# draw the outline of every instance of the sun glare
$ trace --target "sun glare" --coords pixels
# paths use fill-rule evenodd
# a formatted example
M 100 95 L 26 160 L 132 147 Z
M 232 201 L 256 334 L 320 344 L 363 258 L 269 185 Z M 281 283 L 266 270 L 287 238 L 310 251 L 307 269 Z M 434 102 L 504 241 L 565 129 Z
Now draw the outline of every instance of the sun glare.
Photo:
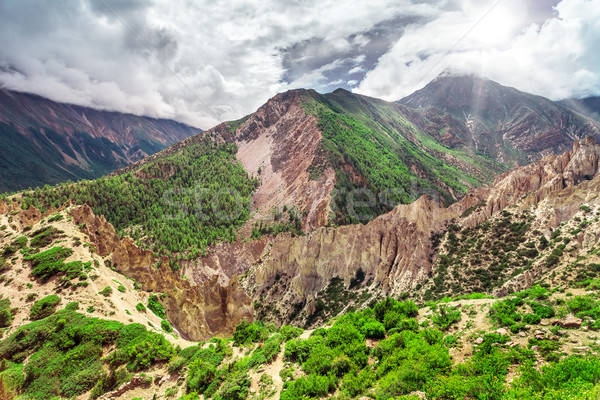
M 508 44 L 520 28 L 523 17 L 523 13 L 519 6 L 515 6 L 514 2 L 502 2 L 494 7 L 493 6 L 484 7 L 482 6 L 473 8 L 469 14 L 477 19 L 473 22 L 477 24 L 469 36 L 481 45 L 488 47 L 500 47 Z

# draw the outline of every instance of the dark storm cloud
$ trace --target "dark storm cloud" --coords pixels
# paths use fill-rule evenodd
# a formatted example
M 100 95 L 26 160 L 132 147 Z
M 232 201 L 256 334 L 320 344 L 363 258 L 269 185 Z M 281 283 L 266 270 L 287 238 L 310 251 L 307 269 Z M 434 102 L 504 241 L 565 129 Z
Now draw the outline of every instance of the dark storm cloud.
M 379 57 L 386 53 L 390 48 L 401 36 L 406 26 L 424 22 L 427 18 L 416 16 L 405 16 L 399 15 L 376 24 L 371 28 L 362 32 L 353 33 L 344 39 L 347 45 L 343 48 L 322 38 L 315 37 L 291 45 L 281 50 L 282 56 L 282 65 L 285 71 L 282 77 L 282 82 L 290 84 L 304 75 L 328 66 L 322 73 L 326 81 L 318 87 L 321 91 L 329 91 L 339 87 L 350 89 L 353 85 L 348 82 L 360 82 L 367 71 L 375 66 Z

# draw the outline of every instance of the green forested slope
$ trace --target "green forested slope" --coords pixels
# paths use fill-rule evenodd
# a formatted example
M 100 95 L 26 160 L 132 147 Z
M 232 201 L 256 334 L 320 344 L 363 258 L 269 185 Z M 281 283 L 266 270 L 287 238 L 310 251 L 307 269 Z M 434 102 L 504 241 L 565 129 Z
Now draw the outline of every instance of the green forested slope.
M 389 211 L 398 203 L 409 203 L 424 194 L 437 196 L 446 204 L 454 202 L 471 188 L 489 182 L 497 174 L 504 171 L 506 167 L 468 148 L 458 149 L 448 148 L 415 126 L 407 116 L 408 111 L 400 105 L 358 95 L 342 90 L 325 95 L 315 93 L 304 102 L 305 110 L 318 118 L 318 125 L 323 134 L 322 146 L 324 151 L 322 157 L 313 163 L 311 173 L 317 176 L 328 161 L 336 169 L 336 222 L 340 224 L 357 222 L 357 218 L 345 213 L 346 194 L 358 188 L 368 189 L 375 194 L 375 207 L 368 207 L 357 213 L 366 215 L 363 221 Z M 453 162 L 444 161 L 444 153 Z
M 42 209 L 60 206 L 70 199 L 79 204 L 89 204 L 97 215 L 104 215 L 120 233 L 126 233 L 162 255 L 171 252 L 182 253 L 192 258 L 204 252 L 207 246 L 219 241 L 232 241 L 236 239 L 236 229 L 248 219 L 250 197 L 258 182 L 249 176 L 235 159 L 236 147 L 232 144 L 217 144 L 209 140 L 203 140 L 167 157 L 156 159 L 122 175 L 111 176 L 95 180 L 64 184 L 23 193 L 22 208 L 34 206 Z

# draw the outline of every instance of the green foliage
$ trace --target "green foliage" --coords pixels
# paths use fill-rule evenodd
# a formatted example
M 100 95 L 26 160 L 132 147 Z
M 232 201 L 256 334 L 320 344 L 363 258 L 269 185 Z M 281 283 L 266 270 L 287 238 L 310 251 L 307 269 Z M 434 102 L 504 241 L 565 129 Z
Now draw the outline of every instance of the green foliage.
M 56 213 L 48 218 L 48 223 L 62 220 L 64 218 L 62 214 Z
M 138 371 L 160 361 L 166 361 L 174 355 L 175 350 L 162 336 L 147 331 L 142 325 L 136 324 L 124 325 L 118 322 L 86 317 L 76 312 L 64 309 L 43 319 L 32 322 L 19 328 L 6 339 L 0 342 L 0 359 L 10 360 L 15 363 L 19 363 L 29 356 L 29 360 L 23 369 L 25 379 L 20 387 L 27 399 L 44 400 L 58 396 L 66 398 L 74 397 L 91 390 L 90 397 L 95 398 L 129 379 L 129 375 L 125 369 L 116 367 L 125 363 L 129 371 Z M 104 351 L 110 352 L 106 358 L 111 369 L 107 374 L 103 369 L 102 357 Z
M 11 308 L 11 303 L 9 298 L 4 298 L 0 295 L 0 328 L 4 328 L 9 326 L 12 324 L 13 316 Z
M 74 311 L 75 311 L 79 310 L 79 302 L 76 301 L 68 303 L 65 307 L 65 310 Z
M 46 228 L 42 228 L 36 231 L 31 234 L 32 238 L 30 243 L 31 247 L 38 248 L 45 247 L 51 244 L 55 240 L 59 237 L 59 235 L 63 232 L 51 226 Z
M 38 278 L 43 282 L 45 282 L 52 277 L 56 275 L 65 276 L 68 280 L 81 277 L 85 279 L 84 266 L 81 261 L 75 261 L 67 263 L 63 261 L 73 253 L 72 249 L 60 247 L 54 247 L 46 251 L 25 257 L 25 260 L 31 261 L 32 271 L 32 275 Z
M 165 332 L 170 333 L 174 330 L 173 329 L 171 325 L 168 320 L 163 319 L 161 322 L 161 327 Z
M 532 308 L 533 312 L 541 318 L 550 318 L 555 316 L 555 312 L 553 308 L 550 306 L 546 306 L 536 302 L 528 302 L 529 306 Z
M 489 316 L 492 321 L 496 324 L 500 326 L 510 327 L 512 325 L 521 320 L 522 317 L 520 313 L 518 313 L 517 309 L 524 304 L 523 300 L 519 298 L 512 298 L 500 301 L 495 303 L 490 307 Z
M 458 323 L 461 319 L 461 311 L 457 309 L 453 309 L 449 307 L 441 305 L 443 306 L 438 307 L 438 311 L 432 314 L 432 321 L 437 327 L 443 331 L 447 330 L 452 324 Z
M 376 339 L 380 339 L 385 337 L 386 330 L 384 325 L 380 321 L 373 320 L 366 323 L 361 327 L 361 331 L 366 337 Z
M 30 310 L 30 319 L 34 321 L 42 319 L 47 317 L 53 314 L 56 308 L 60 303 L 60 297 L 53 295 L 49 295 L 39 300 L 34 303 Z
M 151 295 L 148 301 L 147 308 L 151 310 L 155 315 L 162 319 L 166 318 L 166 314 L 164 308 L 161 303 L 160 303 L 157 295 Z
M 234 144 L 217 144 L 207 139 L 146 163 L 136 171 L 126 170 L 122 174 L 89 181 L 65 184 L 24 193 L 24 203 L 42 208 L 51 206 L 58 207 L 69 199 L 78 204 L 88 204 L 96 214 L 105 216 L 121 234 L 128 233 L 135 239 L 141 240 L 159 254 L 167 254 L 171 252 L 186 253 L 191 257 L 204 253 L 207 247 L 219 241 L 232 241 L 236 239 L 236 230 L 248 219 L 250 197 L 258 184 L 258 180 L 249 177 L 235 157 L 237 149 Z M 231 192 L 222 188 L 232 188 Z
M 140 312 L 146 312 L 146 308 L 143 304 L 143 303 L 140 302 L 136 304 L 136 310 Z
M 112 294 L 113 290 L 110 286 L 107 286 L 98 293 L 104 296 L 107 297 L 108 297 Z
M 508 394 L 507 398 L 512 399 L 537 399 L 596 398 L 594 397 L 572 397 L 575 393 L 587 391 L 600 382 L 600 360 L 596 357 L 581 358 L 576 356 L 571 356 L 556 363 L 543 366 L 538 370 L 534 367 L 533 363 L 528 363 L 523 366 L 520 376 L 514 382 L 511 389 Z
M 121 284 L 119 284 L 117 288 L 118 291 L 122 293 L 124 293 L 126 290 L 125 286 Z
M 249 343 L 263 341 L 267 339 L 270 334 L 275 330 L 274 326 L 266 325 L 260 321 L 252 323 L 248 323 L 247 321 L 243 321 L 237 326 L 233 335 L 234 345 L 239 346 Z

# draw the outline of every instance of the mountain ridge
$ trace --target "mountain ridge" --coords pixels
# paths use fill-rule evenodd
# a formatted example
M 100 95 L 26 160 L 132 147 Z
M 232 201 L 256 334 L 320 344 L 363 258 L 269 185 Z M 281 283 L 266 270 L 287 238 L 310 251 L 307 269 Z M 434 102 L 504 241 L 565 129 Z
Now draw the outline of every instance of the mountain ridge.
M 55 184 L 63 181 L 96 178 L 149 155 L 188 136 L 197 133 L 198 129 L 173 121 L 100 110 L 64 103 L 58 103 L 36 95 L 0 89 L 0 127 L 5 145 L 0 150 L 0 191 L 10 191 L 48 184 Z

